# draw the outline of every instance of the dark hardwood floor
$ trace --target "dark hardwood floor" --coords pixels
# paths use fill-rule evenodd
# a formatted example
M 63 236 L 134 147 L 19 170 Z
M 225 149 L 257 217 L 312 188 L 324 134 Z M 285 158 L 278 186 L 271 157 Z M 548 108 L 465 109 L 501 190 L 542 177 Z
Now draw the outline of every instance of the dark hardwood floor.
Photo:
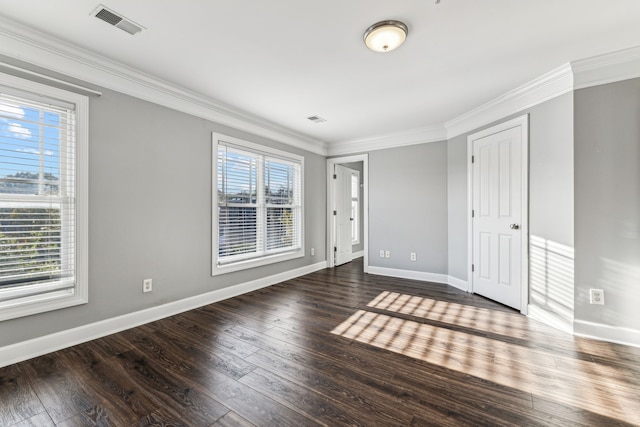
M 363 274 L 361 261 L 316 273 L 8 367 L 0 369 L 0 426 L 318 426 L 425 426 L 494 425 L 517 426 L 580 425 L 595 426 L 640 425 L 640 349 L 574 337 L 555 331 L 491 301 L 442 285 Z

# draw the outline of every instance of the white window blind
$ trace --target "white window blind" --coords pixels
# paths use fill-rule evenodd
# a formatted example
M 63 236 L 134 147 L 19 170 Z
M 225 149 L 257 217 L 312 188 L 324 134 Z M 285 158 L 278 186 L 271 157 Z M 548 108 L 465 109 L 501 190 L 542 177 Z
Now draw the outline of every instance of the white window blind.
M 302 159 L 294 156 L 260 147 L 225 136 L 224 140 L 216 140 L 217 166 L 216 186 L 217 190 L 217 225 L 217 249 L 215 247 L 214 274 L 238 269 L 228 267 L 234 265 L 248 268 L 267 260 L 277 261 L 283 259 L 277 255 L 302 254 Z M 224 141 L 233 140 L 235 144 Z
M 76 104 L 0 86 L 0 320 L 86 302 L 86 292 L 79 292 L 77 278 L 77 263 L 76 157 Z M 52 89 L 58 96 L 61 91 Z M 37 304 L 46 300 L 46 304 Z

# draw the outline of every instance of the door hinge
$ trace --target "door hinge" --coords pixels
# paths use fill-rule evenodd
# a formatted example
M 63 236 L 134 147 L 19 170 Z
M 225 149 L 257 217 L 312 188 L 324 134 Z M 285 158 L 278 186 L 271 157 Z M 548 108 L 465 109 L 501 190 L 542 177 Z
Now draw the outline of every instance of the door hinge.
M 475 210 L 472 210 L 472 219 L 475 215 Z
M 472 165 L 475 161 L 475 156 L 472 155 L 471 161 Z
M 475 267 L 473 263 L 472 265 L 472 272 L 476 271 L 475 270 Z
M 337 247 L 334 247 L 334 252 L 337 252 Z
M 337 174 L 334 174 L 333 177 L 333 179 L 337 179 Z
M 337 216 L 337 212 L 335 209 L 333 212 L 334 217 L 336 214 Z

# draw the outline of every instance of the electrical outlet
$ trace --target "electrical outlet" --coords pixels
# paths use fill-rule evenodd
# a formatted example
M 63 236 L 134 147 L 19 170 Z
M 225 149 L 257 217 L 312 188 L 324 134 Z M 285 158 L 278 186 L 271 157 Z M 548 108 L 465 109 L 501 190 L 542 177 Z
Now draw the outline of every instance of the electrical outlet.
M 380 250 L 380 255 L 378 255 L 382 258 L 386 257 L 385 256 L 385 252 L 384 250 Z
M 411 253 L 410 256 L 410 261 L 417 261 L 417 254 L 415 253 Z
M 604 305 L 604 291 L 600 289 L 590 289 L 589 292 L 590 300 L 590 304 L 593 304 Z
M 385 258 L 390 258 L 391 256 L 391 252 L 387 250 L 386 252 L 385 250 Z
M 142 290 L 144 294 L 145 293 L 152 292 L 153 288 L 152 281 L 152 279 L 144 279 L 143 282 L 143 286 Z
M 310 255 L 313 256 L 315 255 L 315 250 L 316 249 L 312 248 L 310 250 Z

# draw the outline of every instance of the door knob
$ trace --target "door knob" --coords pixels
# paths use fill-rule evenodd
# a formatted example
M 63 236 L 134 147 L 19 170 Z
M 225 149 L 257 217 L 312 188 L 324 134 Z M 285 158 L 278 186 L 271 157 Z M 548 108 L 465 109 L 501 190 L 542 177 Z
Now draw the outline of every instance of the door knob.
M 519 224 L 510 224 L 510 228 L 514 230 L 518 230 L 520 228 Z

